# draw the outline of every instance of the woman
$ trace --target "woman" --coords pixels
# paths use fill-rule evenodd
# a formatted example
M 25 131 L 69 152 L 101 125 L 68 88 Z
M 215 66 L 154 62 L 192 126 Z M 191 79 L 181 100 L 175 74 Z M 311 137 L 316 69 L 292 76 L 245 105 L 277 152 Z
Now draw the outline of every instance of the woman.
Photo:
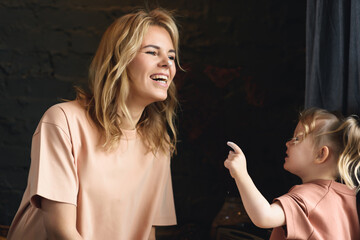
M 150 11 L 138 11 L 124 16 L 116 20 L 105 32 L 90 67 L 90 92 L 77 89 L 77 100 L 58 104 L 49 108 L 42 118 L 33 136 L 30 169 L 28 183 L 19 209 L 9 230 L 8 240 L 26 239 L 155 239 L 155 225 L 176 225 L 170 169 L 170 155 L 175 151 L 176 133 L 174 124 L 175 110 L 177 103 L 175 86 L 172 81 L 176 72 L 175 64 L 179 65 L 176 55 L 178 51 L 178 30 L 170 13 L 162 9 L 157 9 Z M 167 132 L 168 126 L 171 131 L 171 136 Z

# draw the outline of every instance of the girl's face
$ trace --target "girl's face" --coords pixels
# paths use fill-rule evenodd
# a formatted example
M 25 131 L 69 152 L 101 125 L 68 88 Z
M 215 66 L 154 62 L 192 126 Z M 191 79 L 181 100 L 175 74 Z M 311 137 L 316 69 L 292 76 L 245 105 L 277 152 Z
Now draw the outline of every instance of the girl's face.
M 164 28 L 157 26 L 150 26 L 143 39 L 143 41 L 139 50 L 132 62 L 128 66 L 128 73 L 130 81 L 130 92 L 128 101 L 132 104 L 137 104 L 141 106 L 146 106 L 154 102 L 166 100 L 167 96 L 167 91 L 176 73 L 175 58 L 175 50 L 170 35 Z
M 299 122 L 294 132 L 293 138 L 286 142 L 287 151 L 286 152 L 287 156 L 285 158 L 284 169 L 300 177 L 304 181 L 309 175 L 313 166 L 314 161 L 316 157 L 315 151 L 311 134 L 304 138 L 304 129 L 303 125 Z

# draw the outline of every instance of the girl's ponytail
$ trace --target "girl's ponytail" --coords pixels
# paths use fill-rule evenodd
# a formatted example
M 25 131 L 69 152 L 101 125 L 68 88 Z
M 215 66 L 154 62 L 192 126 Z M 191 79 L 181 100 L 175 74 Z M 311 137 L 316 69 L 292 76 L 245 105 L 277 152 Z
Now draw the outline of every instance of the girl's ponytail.
M 338 164 L 338 168 L 340 176 L 343 182 L 348 186 L 356 189 L 356 192 L 358 192 L 360 188 L 360 126 L 360 121 L 357 116 L 353 115 L 345 119 L 341 126 L 335 131 L 343 132 L 343 139 L 344 149 L 339 158 Z

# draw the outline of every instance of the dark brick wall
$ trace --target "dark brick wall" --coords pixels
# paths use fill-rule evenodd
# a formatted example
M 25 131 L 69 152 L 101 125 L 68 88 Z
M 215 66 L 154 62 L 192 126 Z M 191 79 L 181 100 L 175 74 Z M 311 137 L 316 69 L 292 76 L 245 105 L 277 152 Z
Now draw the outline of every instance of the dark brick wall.
M 287 191 L 297 180 L 282 169 L 285 147 L 285 140 L 291 136 L 298 112 L 303 107 L 305 66 L 305 1 L 266 0 L 238 1 L 191 0 L 169 1 L 146 1 L 151 7 L 157 4 L 168 9 L 176 9 L 181 35 L 181 48 L 180 59 L 187 73 L 178 72 L 176 80 L 182 107 L 179 116 L 180 142 L 178 146 L 178 154 L 173 160 L 173 185 L 180 232 L 189 239 L 207 239 L 211 223 L 226 197 L 238 196 L 235 185 L 222 165 L 227 153 L 226 140 L 238 142 L 247 156 L 249 171 L 258 187 L 269 200 Z M 88 65 L 104 30 L 117 17 L 132 10 L 137 6 L 143 6 L 145 1 L 47 0 L 0 0 L 0 224 L 9 225 L 19 205 L 26 183 L 29 162 L 31 137 L 41 116 L 48 107 L 64 98 L 70 99 L 74 98 L 73 84 L 86 84 Z

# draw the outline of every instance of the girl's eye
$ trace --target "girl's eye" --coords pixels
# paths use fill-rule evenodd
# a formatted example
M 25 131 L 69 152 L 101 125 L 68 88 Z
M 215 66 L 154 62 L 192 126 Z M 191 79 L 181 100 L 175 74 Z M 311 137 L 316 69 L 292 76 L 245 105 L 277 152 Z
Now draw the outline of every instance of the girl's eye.
M 290 142 L 291 142 L 295 144 L 300 142 L 301 141 L 301 137 L 303 136 L 297 136 L 292 138 L 291 137 Z
M 175 60 L 175 56 L 169 56 L 168 58 L 173 61 Z
M 299 141 L 299 137 L 295 137 L 291 138 L 287 141 L 289 142 L 293 144 L 300 142 Z

